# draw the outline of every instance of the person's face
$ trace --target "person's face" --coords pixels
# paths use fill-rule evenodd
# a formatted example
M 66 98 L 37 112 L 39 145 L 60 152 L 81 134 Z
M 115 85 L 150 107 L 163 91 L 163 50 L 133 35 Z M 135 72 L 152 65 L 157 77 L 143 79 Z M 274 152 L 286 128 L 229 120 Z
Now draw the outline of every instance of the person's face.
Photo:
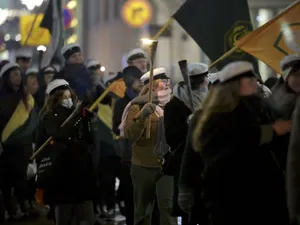
M 98 69 L 94 69 L 92 72 L 100 78 L 101 78 L 101 77 L 103 74 L 103 72 L 101 72 L 100 68 L 96 68 Z
M 288 86 L 296 93 L 300 93 L 300 69 L 299 71 L 291 73 L 288 77 L 287 80 Z
M 44 75 L 44 83 L 47 85 L 51 82 L 54 75 L 54 73 L 47 73 L 45 74 Z
M 155 87 L 155 91 L 159 91 L 166 90 L 169 88 L 170 80 L 168 79 L 160 79 L 160 80 L 156 88 Z
M 25 59 L 27 60 L 23 59 L 19 59 L 18 62 L 17 62 L 20 67 L 22 71 L 26 71 L 27 69 L 31 67 L 31 59 Z
M 143 86 L 143 81 L 142 83 L 139 79 L 135 79 L 132 84 L 132 88 L 135 92 L 139 93 L 142 89 L 144 85 Z
M 9 80 L 12 85 L 12 86 L 17 87 L 19 87 L 22 81 L 21 71 L 18 69 L 14 69 L 16 70 L 12 70 L 9 75 Z
M 147 72 L 147 60 L 144 58 L 140 58 L 138 59 L 132 60 L 130 64 L 131 66 L 135 66 L 140 69 L 143 73 Z
M 63 94 L 60 100 L 60 103 L 64 102 L 62 101 L 70 98 L 72 98 L 72 96 L 70 90 L 65 90 L 63 93 Z
M 27 89 L 30 95 L 31 93 L 32 95 L 36 93 L 38 89 L 39 85 L 38 87 L 38 83 L 37 76 L 33 75 L 29 76 L 27 78 Z
M 83 56 L 81 52 L 77 52 L 73 54 L 69 57 L 68 62 L 70 64 L 83 64 L 84 62 Z
M 256 93 L 258 88 L 257 79 L 254 77 L 244 77 L 240 79 L 240 95 L 243 96 L 247 96 L 252 95 Z

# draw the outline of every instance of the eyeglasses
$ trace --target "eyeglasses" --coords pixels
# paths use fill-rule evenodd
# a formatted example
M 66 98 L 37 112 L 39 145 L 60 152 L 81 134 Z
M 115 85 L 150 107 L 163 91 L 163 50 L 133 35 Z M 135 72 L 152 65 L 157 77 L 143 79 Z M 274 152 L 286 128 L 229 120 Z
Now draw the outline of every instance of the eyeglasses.
M 170 81 L 170 79 L 161 79 L 161 83 L 162 82 L 166 84 L 168 84 Z

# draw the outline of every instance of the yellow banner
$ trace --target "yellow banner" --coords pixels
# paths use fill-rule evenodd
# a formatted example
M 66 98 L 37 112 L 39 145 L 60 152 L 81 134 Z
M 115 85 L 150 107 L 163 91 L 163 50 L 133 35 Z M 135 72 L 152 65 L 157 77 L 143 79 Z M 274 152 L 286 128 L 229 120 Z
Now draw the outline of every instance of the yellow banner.
M 278 73 L 282 74 L 282 70 L 280 68 L 280 62 L 283 58 L 285 56 L 289 54 L 293 54 L 300 49 L 300 41 L 299 37 L 300 27 L 300 1 L 298 1 L 292 5 L 283 12 L 277 16 L 267 23 L 257 29 L 246 35 L 238 41 L 236 46 L 240 49 L 247 53 L 252 55 L 266 64 L 276 71 Z
M 106 126 L 112 130 L 112 110 L 110 106 L 109 105 L 99 104 L 98 107 L 98 117 Z
M 115 93 L 115 94 L 121 98 L 123 98 L 125 94 L 126 87 L 123 79 L 119 79 L 116 84 L 111 90 L 111 92 Z
M 20 16 L 20 27 L 21 41 L 21 45 L 27 44 L 25 45 L 29 46 L 48 45 L 49 45 L 51 40 L 51 36 L 48 30 L 49 29 L 41 28 L 40 25 L 44 15 L 43 14 L 39 14 L 35 22 L 33 27 L 32 32 L 29 37 L 27 43 L 25 43 L 25 42 L 30 31 L 36 15 L 34 14 L 30 14 L 32 15 L 26 15 Z

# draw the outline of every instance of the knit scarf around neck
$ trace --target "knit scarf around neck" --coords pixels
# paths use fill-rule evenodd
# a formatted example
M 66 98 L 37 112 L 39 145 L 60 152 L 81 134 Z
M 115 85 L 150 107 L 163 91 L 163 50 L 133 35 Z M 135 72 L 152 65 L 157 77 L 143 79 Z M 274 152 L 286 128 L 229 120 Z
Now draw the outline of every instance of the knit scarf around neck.
M 155 112 L 158 117 L 158 118 L 163 117 L 163 113 L 164 113 L 163 109 L 160 107 L 163 107 L 170 101 L 172 89 L 168 89 L 166 90 L 159 91 L 157 92 L 158 102 L 159 100 L 158 106 L 156 106 Z M 128 114 L 130 108 L 134 103 L 134 98 L 132 101 L 128 103 L 123 113 L 122 117 L 122 121 L 119 127 L 121 137 L 124 137 L 124 131 Z M 147 103 L 146 101 L 145 104 Z
M 176 84 L 173 89 L 173 92 L 174 96 L 184 103 L 191 111 L 192 109 L 192 108 L 190 104 L 189 94 L 188 93 L 187 86 L 184 84 Z M 205 88 L 200 88 L 196 90 L 192 90 L 192 98 L 193 104 L 195 111 L 202 107 L 201 106 L 206 96 L 207 92 L 207 87 L 203 87 Z

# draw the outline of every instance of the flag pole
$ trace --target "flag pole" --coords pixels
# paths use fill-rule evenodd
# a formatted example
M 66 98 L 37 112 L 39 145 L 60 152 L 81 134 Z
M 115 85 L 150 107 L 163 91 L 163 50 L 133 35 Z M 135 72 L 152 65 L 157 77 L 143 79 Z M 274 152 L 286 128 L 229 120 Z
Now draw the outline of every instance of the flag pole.
M 104 91 L 102 95 L 100 95 L 97 99 L 88 109 L 89 111 L 93 111 L 104 98 L 117 83 L 120 80 L 116 80 L 118 81 L 115 81 Z M 53 139 L 53 137 L 49 137 L 39 149 L 31 156 L 30 160 L 32 160 L 36 158 L 40 153 Z M 67 118 L 61 126 L 62 127 L 67 123 L 68 123 L 71 117 L 73 117 L 74 114 L 71 114 L 70 117 Z
M 174 20 L 174 19 L 172 16 L 162 27 L 155 35 L 152 39 L 152 40 L 156 40 L 160 35 L 161 37 L 161 35 L 170 25 Z
M 152 40 L 156 40 L 169 26 L 174 20 L 174 19 L 172 16 L 163 26 L 155 35 L 152 39 Z M 104 92 L 101 96 L 104 98 L 109 92 Z
M 209 68 L 212 68 L 213 67 L 221 61 L 233 54 L 235 51 L 239 49 L 238 46 L 234 46 L 234 47 L 224 54 L 210 65 L 209 64 Z

